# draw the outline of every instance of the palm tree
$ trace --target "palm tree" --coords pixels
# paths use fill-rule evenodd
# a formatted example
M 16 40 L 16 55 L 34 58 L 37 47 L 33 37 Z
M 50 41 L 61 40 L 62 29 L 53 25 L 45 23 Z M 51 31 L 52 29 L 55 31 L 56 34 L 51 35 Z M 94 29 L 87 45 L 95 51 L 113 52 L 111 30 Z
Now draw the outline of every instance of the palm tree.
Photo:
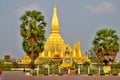
M 32 11 L 26 11 L 25 14 L 24 14 L 20 17 L 20 21 L 22 22 L 20 26 L 20 31 L 21 35 L 23 38 L 23 43 L 22 43 L 24 51 L 28 54 L 31 59 L 32 59 L 31 62 L 32 63 L 31 67 L 33 70 L 35 66 L 34 64 L 34 60 L 38 57 L 39 53 L 43 51 L 44 49 L 45 36 L 45 32 L 44 27 L 46 26 L 46 22 L 44 21 L 44 17 L 41 12 L 34 10 Z
M 104 62 L 106 65 L 110 62 L 114 62 L 116 56 L 118 51 L 119 51 L 119 45 L 120 45 L 119 41 L 119 37 L 117 35 L 115 30 L 109 29 L 102 29 L 97 32 L 95 37 L 93 41 L 94 51 L 96 52 L 97 56 L 98 57 L 100 61 Z

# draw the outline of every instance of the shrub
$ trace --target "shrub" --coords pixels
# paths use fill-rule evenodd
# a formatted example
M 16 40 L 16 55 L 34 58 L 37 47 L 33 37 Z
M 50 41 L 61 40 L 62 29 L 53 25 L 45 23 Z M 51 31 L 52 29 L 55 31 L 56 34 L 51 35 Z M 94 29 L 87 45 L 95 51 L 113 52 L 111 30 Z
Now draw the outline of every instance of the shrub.
M 4 71 L 10 71 L 11 69 L 9 65 L 5 65 L 1 64 L 0 66 L 0 70 L 1 69 Z

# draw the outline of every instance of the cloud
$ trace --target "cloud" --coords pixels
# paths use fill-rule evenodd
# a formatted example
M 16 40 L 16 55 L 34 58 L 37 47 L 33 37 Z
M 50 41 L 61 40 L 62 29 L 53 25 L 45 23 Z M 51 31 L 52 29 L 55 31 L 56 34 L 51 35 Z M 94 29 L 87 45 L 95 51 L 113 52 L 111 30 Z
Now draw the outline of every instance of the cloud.
M 29 5 L 20 7 L 22 8 L 17 9 L 17 13 L 21 15 L 25 13 L 25 11 L 30 10 L 40 10 L 39 6 L 36 4 L 33 4 Z
M 110 12 L 115 12 L 116 10 L 116 8 L 114 4 L 109 2 L 103 1 L 105 2 L 102 2 L 96 5 L 90 5 L 86 7 L 90 12 L 96 14 L 101 13 L 108 12 L 112 13 Z

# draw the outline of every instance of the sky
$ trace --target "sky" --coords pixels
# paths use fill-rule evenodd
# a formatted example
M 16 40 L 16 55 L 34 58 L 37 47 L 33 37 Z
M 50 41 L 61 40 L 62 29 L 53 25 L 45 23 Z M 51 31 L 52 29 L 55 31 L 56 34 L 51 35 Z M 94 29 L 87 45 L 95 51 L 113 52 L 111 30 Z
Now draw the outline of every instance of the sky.
M 71 45 L 77 42 L 80 42 L 81 50 L 83 54 L 87 51 L 92 47 L 92 42 L 95 36 L 97 31 L 104 28 L 110 28 L 116 30 L 117 35 L 120 36 L 120 4 L 119 6 L 120 0 L 55 0 L 57 1 L 53 0 L 1 0 L 0 3 L 0 58 L 4 58 L 5 53 L 6 54 L 8 54 L 12 57 L 10 58 L 16 58 L 21 59 L 25 53 L 22 48 L 22 38 L 20 34 L 20 27 L 21 21 L 18 19 L 28 10 L 37 10 L 41 11 L 44 16 L 45 16 L 45 20 L 47 24 L 46 29 L 45 27 L 46 33 L 46 37 L 47 39 L 50 33 L 50 28 L 53 12 L 54 3 L 56 2 L 58 16 L 59 20 L 60 28 L 60 33 L 64 40 L 66 44 L 71 44 Z M 119 56 L 120 55 L 116 56 L 119 57 Z

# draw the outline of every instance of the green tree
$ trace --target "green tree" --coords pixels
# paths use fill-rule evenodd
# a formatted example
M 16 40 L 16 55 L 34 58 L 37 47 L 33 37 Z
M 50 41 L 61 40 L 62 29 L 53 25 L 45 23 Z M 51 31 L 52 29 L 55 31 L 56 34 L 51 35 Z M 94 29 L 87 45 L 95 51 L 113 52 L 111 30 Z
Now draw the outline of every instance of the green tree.
M 83 66 L 87 68 L 88 75 L 90 72 L 90 67 L 91 63 L 89 61 L 85 61 L 83 64 Z
M 83 66 L 88 68 L 90 66 L 90 62 L 88 61 L 87 61 L 83 63 Z
M 16 68 L 18 67 L 18 62 L 17 61 L 13 61 L 12 63 L 15 69 Z
M 91 49 L 87 51 L 88 56 L 91 62 L 94 63 L 98 63 L 99 62 L 96 54 L 93 48 L 91 48 Z
M 104 62 L 106 65 L 110 62 L 114 62 L 115 56 L 116 58 L 117 53 L 119 50 L 119 45 L 120 45 L 119 41 L 119 37 L 117 35 L 115 30 L 109 29 L 102 29 L 97 32 L 95 37 L 93 41 L 93 44 L 94 48 L 93 46 L 95 53 L 96 51 L 96 54 L 100 61 Z
M 41 12 L 34 10 L 32 11 L 26 11 L 25 14 L 23 14 L 20 18 L 21 23 L 20 28 L 20 33 L 23 38 L 23 43 L 22 43 L 24 51 L 28 54 L 31 59 L 32 59 L 31 62 L 32 63 L 31 67 L 33 70 L 35 66 L 34 65 L 34 60 L 38 57 L 39 53 L 43 51 L 44 49 L 45 36 L 45 32 L 44 27 L 46 26 L 46 22 L 44 21 L 44 17 Z

